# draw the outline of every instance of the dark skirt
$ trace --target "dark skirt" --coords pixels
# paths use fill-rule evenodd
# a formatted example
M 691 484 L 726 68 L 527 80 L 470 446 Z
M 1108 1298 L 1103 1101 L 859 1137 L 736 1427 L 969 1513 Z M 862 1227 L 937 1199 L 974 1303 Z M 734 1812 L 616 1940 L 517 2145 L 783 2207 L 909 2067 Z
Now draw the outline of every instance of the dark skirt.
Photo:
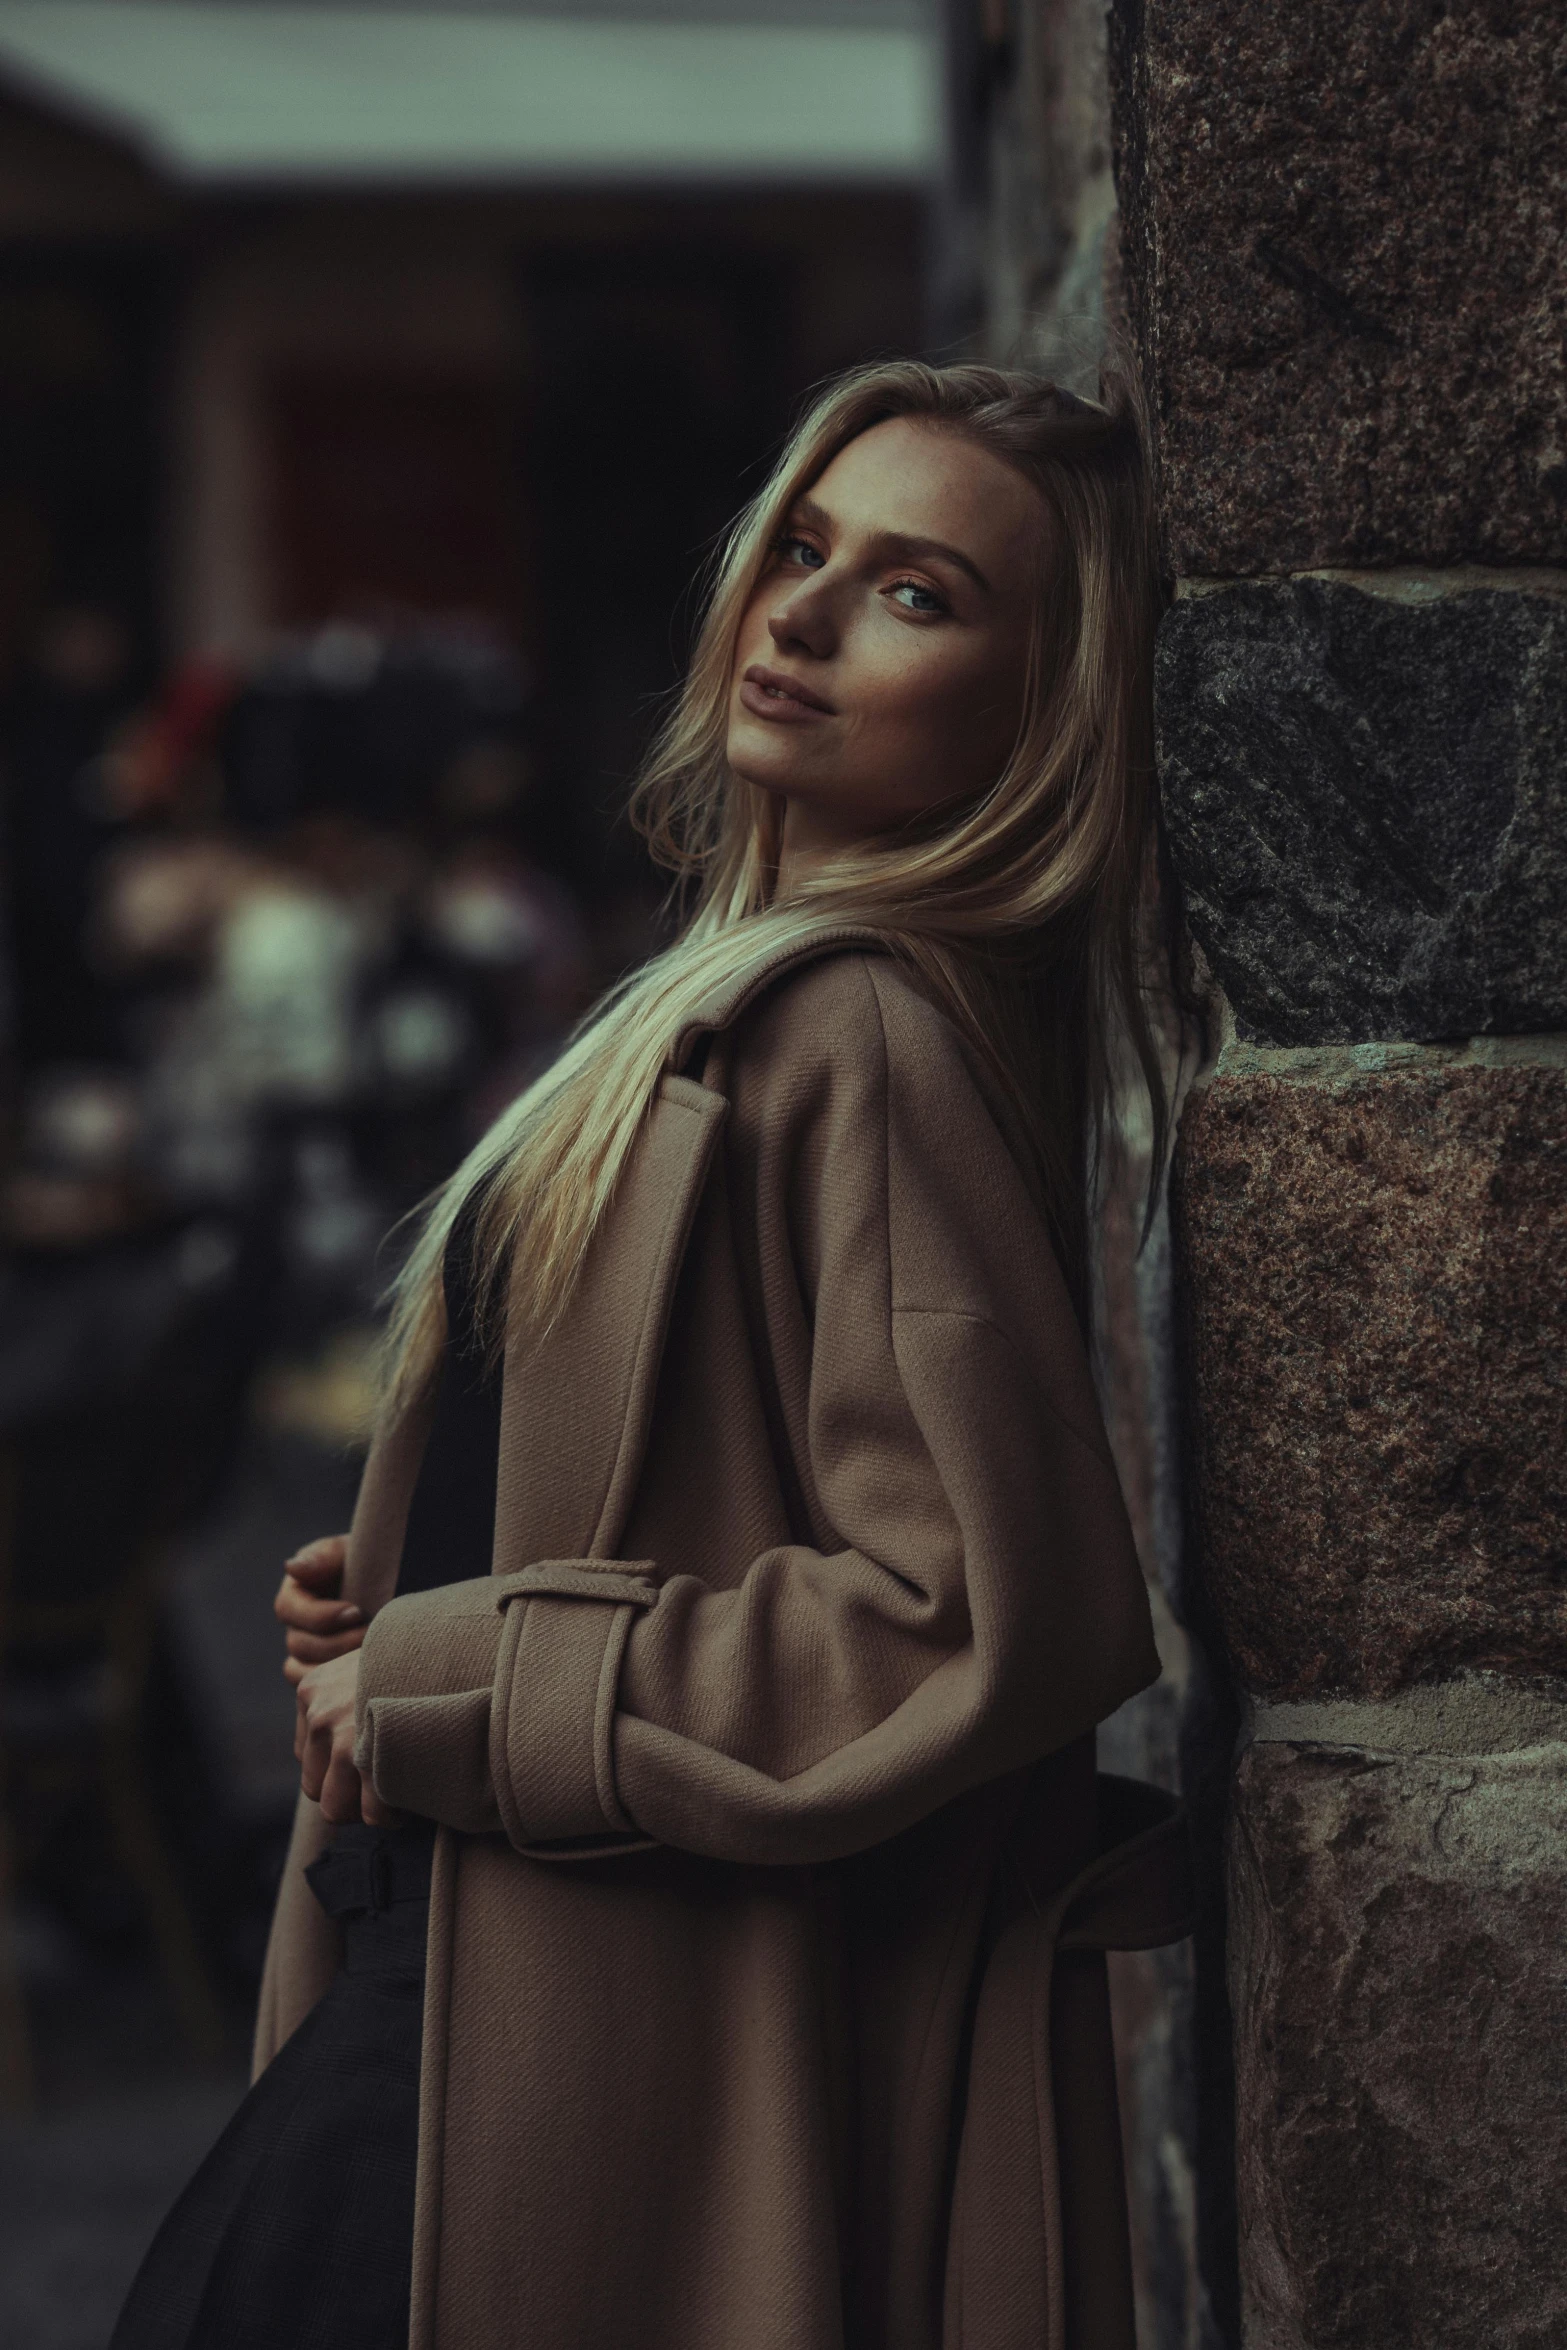
M 310 1871 L 313 1890 L 344 1928 L 345 1965 L 330 1988 L 263 2073 L 164 2222 L 139 2270 L 111 2340 L 110 2350 L 404 2350 L 408 2333 L 423 1993 L 432 1830 L 414 1824 L 396 1831 L 346 1829 Z

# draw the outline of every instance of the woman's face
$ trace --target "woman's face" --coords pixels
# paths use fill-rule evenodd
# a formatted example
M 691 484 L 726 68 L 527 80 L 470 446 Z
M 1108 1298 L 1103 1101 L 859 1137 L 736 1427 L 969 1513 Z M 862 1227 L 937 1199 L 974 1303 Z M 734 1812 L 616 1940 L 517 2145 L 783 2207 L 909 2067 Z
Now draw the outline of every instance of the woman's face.
M 951 429 L 899 417 L 873 427 L 845 447 L 792 509 L 741 621 L 731 681 L 726 755 L 736 774 L 784 799 L 784 858 L 792 871 L 819 855 L 886 834 L 925 811 L 972 797 L 997 777 L 1017 738 L 1045 518 L 1040 495 L 1011 467 Z

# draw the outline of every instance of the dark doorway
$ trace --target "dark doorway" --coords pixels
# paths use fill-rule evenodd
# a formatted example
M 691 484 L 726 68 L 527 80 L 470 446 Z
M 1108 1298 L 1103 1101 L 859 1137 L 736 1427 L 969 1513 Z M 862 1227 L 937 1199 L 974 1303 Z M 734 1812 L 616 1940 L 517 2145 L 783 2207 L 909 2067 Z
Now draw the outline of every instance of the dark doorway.
M 664 700 L 683 668 L 699 603 L 691 582 L 726 526 L 759 483 L 789 416 L 792 273 L 770 258 L 672 243 L 610 253 L 568 251 L 528 259 L 521 277 L 531 364 L 524 418 L 523 463 L 535 527 L 540 721 L 550 750 L 551 794 L 576 858 L 597 866 L 599 877 L 631 883 L 646 869 L 619 812 Z
M 66 604 L 109 612 L 127 629 L 143 664 L 158 651 L 158 537 L 163 468 L 159 414 L 172 291 L 168 266 L 159 258 L 117 246 L 46 248 L 8 254 L 0 262 L 0 687 L 13 678 L 46 614 Z
M 271 520 L 274 609 L 285 622 L 303 626 L 345 616 L 466 615 L 483 620 L 516 645 L 526 636 L 524 534 L 516 466 L 515 388 L 499 379 L 315 370 L 285 375 L 272 385 L 268 436 L 273 476 Z

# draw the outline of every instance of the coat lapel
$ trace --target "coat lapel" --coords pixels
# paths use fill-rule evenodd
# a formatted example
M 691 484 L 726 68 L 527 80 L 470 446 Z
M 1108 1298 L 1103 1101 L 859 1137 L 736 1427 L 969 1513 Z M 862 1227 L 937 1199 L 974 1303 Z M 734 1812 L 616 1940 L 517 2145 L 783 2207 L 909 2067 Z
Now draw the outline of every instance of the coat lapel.
M 673 1074 L 663 1080 L 610 1212 L 589 1253 L 567 1314 L 545 1339 L 509 1345 L 505 1361 L 494 1568 L 504 1575 L 541 1558 L 612 1557 L 640 1466 L 665 1328 L 685 1242 L 727 1104 L 719 1094 Z
M 365 1466 L 354 1511 L 344 1575 L 343 1595 L 373 1616 L 395 1590 L 410 1503 L 434 1413 L 436 1382 L 432 1380 L 404 1407 L 384 1417 L 376 1431 Z
M 786 967 L 841 948 L 881 946 L 877 933 L 842 924 L 780 947 L 711 993 L 684 1024 L 668 1056 L 669 1066 L 611 1209 L 596 1236 L 566 1314 L 546 1339 L 509 1346 L 505 1363 L 493 1571 L 508 1574 L 542 1558 L 614 1557 L 640 1475 L 674 1289 L 691 1226 L 728 1105 L 723 1093 L 678 1074 L 699 1036 L 727 1028 Z

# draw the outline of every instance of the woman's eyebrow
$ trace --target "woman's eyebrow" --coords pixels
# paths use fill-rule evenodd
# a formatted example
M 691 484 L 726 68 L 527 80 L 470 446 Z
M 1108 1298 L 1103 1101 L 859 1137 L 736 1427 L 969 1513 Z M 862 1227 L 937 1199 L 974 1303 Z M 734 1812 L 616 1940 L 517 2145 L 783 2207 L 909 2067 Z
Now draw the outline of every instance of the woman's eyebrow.
M 934 557 L 944 559 L 959 568 L 985 593 L 991 593 L 990 583 L 972 559 L 957 548 L 938 540 L 888 532 L 876 533 L 876 543 L 895 556 L 910 560 Z
M 942 558 L 959 568 L 986 594 L 992 593 L 990 583 L 970 557 L 946 542 L 884 530 L 873 534 L 873 545 L 895 559 L 916 560 L 932 557 Z M 790 520 L 817 529 L 830 538 L 836 526 L 828 512 L 809 496 L 801 496 L 790 509 Z

